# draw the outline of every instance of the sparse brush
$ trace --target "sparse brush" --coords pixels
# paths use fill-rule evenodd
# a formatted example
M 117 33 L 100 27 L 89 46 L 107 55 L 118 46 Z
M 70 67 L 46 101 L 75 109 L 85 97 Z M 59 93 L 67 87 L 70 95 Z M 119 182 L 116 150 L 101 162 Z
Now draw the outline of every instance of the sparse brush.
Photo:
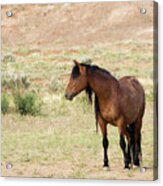
M 2 75 L 2 87 L 6 89 L 10 89 L 11 91 L 15 91 L 17 89 L 26 89 L 30 86 L 30 82 L 28 77 L 26 76 L 28 75 L 22 74 L 16 74 L 10 73 L 12 74 L 6 74 Z
M 4 56 L 3 55 L 2 62 L 6 63 L 9 62 L 15 62 L 16 60 L 14 56 L 9 54 Z
M 4 94 L 3 92 L 1 99 L 1 110 L 3 114 L 4 114 L 8 113 L 9 109 L 9 100 L 7 94 Z
M 49 88 L 52 92 L 58 92 L 56 93 L 63 91 L 64 89 L 64 85 L 63 81 L 62 81 L 58 78 L 56 77 L 54 78 L 50 81 Z
M 14 93 L 14 100 L 17 113 L 18 112 L 22 115 L 27 115 L 27 114 L 35 116 L 40 114 L 41 110 L 41 104 L 42 104 L 40 100 L 36 94 L 32 92 L 29 92 L 22 95 L 23 94 L 19 94 L 21 93 L 17 91 L 18 92 Z

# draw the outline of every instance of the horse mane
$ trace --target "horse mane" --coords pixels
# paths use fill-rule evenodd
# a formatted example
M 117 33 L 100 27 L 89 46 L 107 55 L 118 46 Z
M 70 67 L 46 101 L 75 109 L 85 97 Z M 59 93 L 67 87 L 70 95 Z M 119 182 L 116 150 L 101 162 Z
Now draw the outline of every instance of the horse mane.
M 85 68 L 86 66 L 86 73 L 88 73 L 88 71 L 92 73 L 93 75 L 97 70 L 105 75 L 109 76 L 107 77 L 113 76 L 108 71 L 95 65 L 88 65 L 90 64 L 81 63 L 80 65 L 84 66 Z M 100 112 L 98 99 L 96 94 L 94 92 L 94 106 L 95 118 L 96 132 L 98 132 L 98 116 L 101 115 Z M 87 97 L 90 104 L 92 104 L 92 102 L 93 98 L 92 100 L 93 91 L 89 85 L 90 84 L 88 84 L 85 90 L 86 94 Z M 73 71 L 72 69 L 72 74 L 74 78 L 77 78 L 80 74 L 79 70 L 77 66 L 74 66 Z
M 90 86 L 88 85 L 85 91 L 86 93 L 86 95 L 90 104 L 92 104 L 92 96 L 93 92 Z
M 93 74 L 98 71 L 99 72 L 103 74 L 108 76 L 108 77 L 112 76 L 113 77 L 110 72 L 104 69 L 97 66 L 98 65 L 93 65 L 82 63 L 80 63 L 80 65 L 86 67 L 86 73 L 88 73 L 88 71 L 92 74 Z M 79 68 L 79 67 L 75 65 L 72 70 L 72 75 L 74 79 L 76 78 L 80 75 Z
M 94 107 L 95 119 L 96 131 L 97 134 L 98 130 L 98 117 L 100 113 L 99 105 L 98 100 L 98 99 L 95 93 L 94 94 Z M 92 98 L 93 92 L 90 86 L 88 85 L 85 91 L 86 93 L 86 95 L 90 104 L 92 105 Z
M 95 121 L 96 129 L 96 133 L 98 133 L 98 117 L 100 113 L 99 104 L 98 99 L 95 93 L 94 94 L 94 105 Z M 89 103 L 92 104 L 92 98 L 93 92 L 90 86 L 88 85 L 85 91 L 88 99 Z M 93 66 L 85 64 L 81 64 L 86 67 L 86 70 L 87 74 L 89 69 L 91 72 L 92 73 L 96 72 L 94 71 L 101 68 L 97 67 L 99 66 Z M 108 72 L 103 69 L 106 74 Z

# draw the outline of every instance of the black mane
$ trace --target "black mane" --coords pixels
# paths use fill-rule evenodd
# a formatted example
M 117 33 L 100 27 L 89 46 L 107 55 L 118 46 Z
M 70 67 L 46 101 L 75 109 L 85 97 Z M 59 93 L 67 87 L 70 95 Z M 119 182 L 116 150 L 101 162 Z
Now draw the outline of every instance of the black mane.
M 92 74 L 93 74 L 98 70 L 103 73 L 110 76 L 111 75 L 110 72 L 104 69 L 99 67 L 96 65 L 91 65 L 83 63 L 79 64 L 85 67 L 86 67 L 86 71 L 88 74 L 89 69 Z M 78 77 L 80 74 L 79 67 L 76 65 L 75 65 L 72 70 L 72 76 L 74 79 Z
M 76 65 L 75 65 L 72 70 L 72 76 L 74 79 L 77 78 L 80 74 L 79 67 Z M 85 64 L 83 63 L 79 64 L 85 67 L 86 67 L 86 73 L 90 67 L 91 69 L 91 65 Z
M 86 73 L 91 72 L 93 74 L 98 71 L 99 71 L 104 74 L 110 76 L 111 76 L 110 72 L 109 72 L 106 70 L 95 65 L 91 65 L 82 63 L 80 65 L 84 66 L 85 68 L 86 66 Z M 96 132 L 98 132 L 98 116 L 101 115 L 100 112 L 98 99 L 95 93 L 94 94 L 94 108 L 95 116 Z M 90 86 L 88 85 L 90 84 L 88 84 L 85 90 L 89 103 L 92 104 L 92 98 L 93 92 Z M 78 77 L 80 74 L 79 67 L 76 65 L 75 65 L 72 70 L 72 76 L 74 79 Z

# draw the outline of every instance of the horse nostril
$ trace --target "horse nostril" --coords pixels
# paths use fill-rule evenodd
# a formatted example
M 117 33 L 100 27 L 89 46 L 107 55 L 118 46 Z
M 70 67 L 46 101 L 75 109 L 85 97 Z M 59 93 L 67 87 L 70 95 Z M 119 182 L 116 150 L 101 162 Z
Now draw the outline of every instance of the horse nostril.
M 73 99 L 73 95 L 71 94 L 66 93 L 65 96 L 66 99 L 71 100 Z
M 68 99 L 68 95 L 66 94 L 65 93 L 65 98 Z

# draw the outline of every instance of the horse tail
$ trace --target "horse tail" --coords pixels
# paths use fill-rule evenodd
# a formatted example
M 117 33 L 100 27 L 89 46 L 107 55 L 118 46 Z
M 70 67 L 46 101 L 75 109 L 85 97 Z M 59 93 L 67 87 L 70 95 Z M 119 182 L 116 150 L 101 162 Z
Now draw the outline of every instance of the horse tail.
M 94 104 L 95 118 L 96 132 L 97 134 L 98 132 L 98 117 L 100 113 L 99 104 L 97 96 L 95 94 Z

